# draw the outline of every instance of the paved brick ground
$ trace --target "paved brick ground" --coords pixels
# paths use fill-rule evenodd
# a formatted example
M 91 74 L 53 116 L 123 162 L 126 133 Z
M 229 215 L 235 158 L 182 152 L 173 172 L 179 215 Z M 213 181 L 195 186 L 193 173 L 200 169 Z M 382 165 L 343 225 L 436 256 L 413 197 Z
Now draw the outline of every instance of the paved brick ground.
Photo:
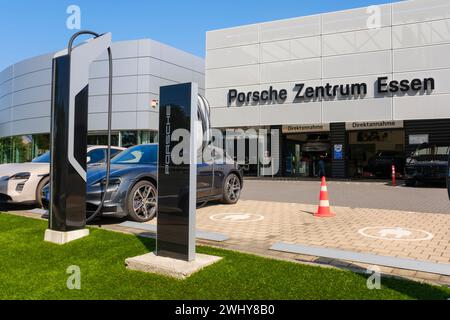
M 241 201 L 236 205 L 231 206 L 223 205 L 215 205 L 199 209 L 197 215 L 198 228 L 206 230 L 224 233 L 237 240 L 242 244 L 247 240 L 249 244 L 258 243 L 270 244 L 278 241 L 334 248 L 339 248 L 362 252 L 370 251 L 372 253 L 408 258 L 426 259 L 435 262 L 441 262 L 450 263 L 450 217 L 442 214 L 407 213 L 398 211 L 374 209 L 354 209 L 346 207 L 332 207 L 336 217 L 330 218 L 317 218 L 312 215 L 317 206 L 300 204 L 253 201 Z M 374 226 L 393 227 L 401 227 L 428 231 L 434 235 L 433 239 L 426 241 L 411 241 L 383 240 L 366 237 L 358 233 L 361 228 Z M 264 220 L 252 222 L 214 221 L 209 217 L 219 213 L 252 213 L 264 216 Z
M 394 188 L 385 182 L 363 182 L 329 181 L 328 187 L 332 203 L 337 206 L 360 208 L 388 209 L 393 210 L 432 213 L 450 213 L 450 203 L 447 192 L 446 187 L 431 186 L 406 187 L 402 185 Z M 244 189 L 242 195 L 242 200 L 251 200 L 296 203 L 316 204 L 318 200 L 318 191 L 320 187 L 320 181 L 286 181 L 252 180 L 249 179 L 244 181 Z
M 199 229 L 223 233 L 231 237 L 224 245 L 229 248 L 269 255 L 276 255 L 306 261 L 324 263 L 340 266 L 360 268 L 366 268 L 366 265 L 340 261 L 332 261 L 328 259 L 319 259 L 315 257 L 277 253 L 268 249 L 276 242 L 296 243 L 306 245 L 355 251 L 393 257 L 408 258 L 432 262 L 450 264 L 450 215 L 427 213 L 417 213 L 391 210 L 341 207 L 332 207 L 337 216 L 330 218 L 317 218 L 312 215 L 316 209 L 315 205 L 292 203 L 243 200 L 235 205 L 213 205 L 202 208 L 197 211 L 197 225 Z M 363 228 L 378 226 L 390 228 L 397 227 L 427 231 L 433 235 L 432 240 L 420 241 L 413 241 L 385 240 L 366 237 L 357 232 Z M 387 268 L 383 268 L 383 272 L 398 275 L 450 283 L 450 277 L 420 273 L 412 271 Z M 220 213 L 237 214 L 253 214 L 262 215 L 264 219 L 252 222 L 244 221 L 217 221 L 210 218 Z M 424 238 L 423 233 L 412 233 L 411 238 Z

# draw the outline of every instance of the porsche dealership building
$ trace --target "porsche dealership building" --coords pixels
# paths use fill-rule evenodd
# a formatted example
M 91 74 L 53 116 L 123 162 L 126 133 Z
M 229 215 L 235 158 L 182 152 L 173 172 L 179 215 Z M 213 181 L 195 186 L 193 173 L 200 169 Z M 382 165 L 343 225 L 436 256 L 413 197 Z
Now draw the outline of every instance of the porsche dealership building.
M 157 136 L 158 124 L 158 109 L 152 104 L 152 100 L 158 100 L 160 86 L 186 82 L 196 82 L 199 86 L 199 92 L 204 94 L 204 59 L 195 56 L 164 44 L 148 39 L 117 42 L 112 44 L 113 64 L 113 115 L 112 120 L 113 144 L 126 147 L 142 143 L 154 142 Z M 0 72 L 0 163 L 28 161 L 49 149 L 49 139 L 51 108 L 51 74 L 53 53 L 43 55 L 25 60 L 11 66 Z M 91 65 L 89 84 L 89 131 L 88 144 L 107 144 L 108 72 L 108 58 L 106 52 Z
M 158 109 L 152 107 L 151 101 L 158 99 L 159 85 L 195 81 L 211 104 L 211 124 L 218 129 L 279 130 L 263 153 L 280 165 L 275 175 L 293 177 L 308 177 L 317 175 L 317 159 L 325 159 L 327 175 L 338 178 L 368 176 L 372 174 L 367 168 L 376 157 L 404 158 L 423 143 L 450 145 L 450 2 L 446 0 L 415 0 L 249 25 L 206 32 L 206 60 L 150 40 L 119 42 L 113 45 L 114 68 L 113 109 L 114 144 L 124 146 L 153 141 L 158 127 Z M 15 162 L 26 161 L 48 148 L 50 120 L 51 66 L 52 53 L 23 61 L 0 72 L 0 162 Z M 91 66 L 89 100 L 89 144 L 106 143 L 107 63 L 106 54 Z M 261 175 L 259 157 L 256 163 L 246 166 L 247 175 Z
M 211 114 L 213 126 L 221 128 L 254 128 L 279 129 L 279 143 L 272 143 L 270 154 L 279 160 L 279 176 L 313 176 L 317 174 L 317 159 L 325 158 L 327 175 L 340 178 L 372 175 L 368 168 L 373 159 L 387 159 L 404 158 L 422 143 L 450 145 L 450 0 L 416 0 L 262 23 L 208 32 L 206 42 L 206 94 L 213 108 Z M 259 175 L 259 164 L 249 169 L 249 174 Z

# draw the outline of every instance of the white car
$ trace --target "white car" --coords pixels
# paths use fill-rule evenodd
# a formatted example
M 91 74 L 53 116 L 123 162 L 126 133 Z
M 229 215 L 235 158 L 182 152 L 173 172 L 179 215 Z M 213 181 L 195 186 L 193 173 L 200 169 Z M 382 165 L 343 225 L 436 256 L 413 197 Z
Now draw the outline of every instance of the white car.
M 9 203 L 36 204 L 42 207 L 41 193 L 44 186 L 49 183 L 50 161 L 50 153 L 47 152 L 28 163 L 8 164 L 0 165 L 0 203 Z M 91 164 L 104 162 L 106 158 L 107 146 L 89 146 L 87 150 L 87 164 Z M 126 149 L 120 147 L 111 147 L 111 155 L 112 157 Z

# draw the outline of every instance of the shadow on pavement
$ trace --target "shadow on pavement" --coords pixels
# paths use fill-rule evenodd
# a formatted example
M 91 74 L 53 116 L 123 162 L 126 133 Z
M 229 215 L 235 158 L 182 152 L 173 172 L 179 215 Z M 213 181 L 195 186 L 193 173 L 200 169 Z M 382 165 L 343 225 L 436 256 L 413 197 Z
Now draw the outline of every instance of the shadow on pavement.
M 108 225 L 112 225 L 119 224 L 128 220 L 127 217 L 118 216 L 114 216 L 110 215 L 111 216 L 100 216 L 96 218 L 91 222 L 87 225 L 102 227 L 103 225 L 107 226 Z
M 315 212 L 305 210 L 298 210 L 301 212 L 306 213 L 312 216 L 313 216 L 317 213 Z
M 407 188 L 412 189 L 433 189 L 437 188 L 440 189 L 444 189 L 447 187 L 445 182 L 427 182 L 429 183 L 422 182 L 418 182 L 414 185 L 409 186 L 404 183 L 404 181 L 398 181 L 397 183 L 397 187 Z M 388 182 L 384 185 L 388 186 L 392 186 L 392 182 Z
M 18 204 L 0 203 L 0 211 L 8 212 L 9 211 L 19 211 L 36 209 L 37 207 L 36 205 Z

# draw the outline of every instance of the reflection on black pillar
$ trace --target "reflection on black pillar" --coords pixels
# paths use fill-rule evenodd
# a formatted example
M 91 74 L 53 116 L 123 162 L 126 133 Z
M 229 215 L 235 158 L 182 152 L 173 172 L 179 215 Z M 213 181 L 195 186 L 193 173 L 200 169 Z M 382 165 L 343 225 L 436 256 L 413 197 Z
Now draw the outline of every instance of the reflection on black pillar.
M 157 255 L 190 261 L 195 258 L 195 212 L 196 182 L 196 162 L 177 164 L 173 163 L 171 155 L 173 148 L 180 141 L 171 141 L 172 133 L 178 129 L 184 129 L 191 133 L 191 115 L 196 113 L 197 87 L 194 83 L 160 87 L 159 149 L 158 182 L 158 209 L 157 232 Z M 186 150 L 191 157 L 191 150 L 195 153 L 194 147 Z M 191 142 L 187 141 L 187 146 Z
M 69 123 L 71 122 L 69 109 L 70 89 L 70 57 L 66 55 L 53 59 L 52 111 L 51 136 L 52 141 L 51 156 L 51 188 L 49 228 L 56 231 L 70 231 L 84 228 L 86 216 L 85 206 L 86 196 L 86 182 L 78 173 L 69 161 Z M 88 97 L 88 88 L 87 86 L 75 96 L 74 129 L 74 158 L 86 172 L 86 160 Z

